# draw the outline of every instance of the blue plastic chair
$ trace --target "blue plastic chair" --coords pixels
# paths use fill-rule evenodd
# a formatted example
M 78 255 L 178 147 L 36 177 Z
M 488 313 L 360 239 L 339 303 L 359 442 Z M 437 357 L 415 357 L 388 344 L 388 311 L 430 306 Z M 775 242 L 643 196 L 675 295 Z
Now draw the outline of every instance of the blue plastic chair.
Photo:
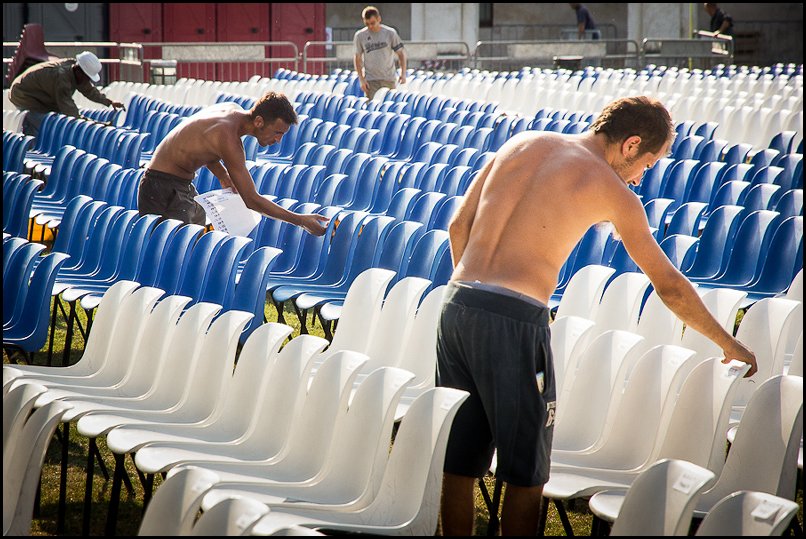
M 672 199 L 664 198 L 654 198 L 644 204 L 645 213 L 650 227 L 664 230 L 667 222 L 667 217 L 670 213 L 671 207 L 674 202 Z
M 457 195 L 459 188 L 463 181 L 470 173 L 471 167 L 467 166 L 453 166 L 444 175 L 440 183 L 436 186 L 436 190 L 449 196 Z
M 663 236 L 668 236 L 681 234 L 695 237 L 699 235 L 700 222 L 708 205 L 704 202 L 689 202 L 682 205 L 673 213 Z
M 693 158 L 705 163 L 718 161 L 723 151 L 728 144 L 728 140 L 718 139 L 711 139 L 713 140 L 708 140 L 696 150 Z
M 420 196 L 421 192 L 419 189 L 411 188 L 404 188 L 397 191 L 394 195 L 385 214 L 399 220 L 405 220 L 405 216 L 409 213 L 409 209 L 417 198 Z
M 725 205 L 718 208 L 713 211 L 706 222 L 701 235 L 697 254 L 691 266 L 684 272 L 687 277 L 704 281 L 715 278 L 719 275 L 726 264 L 728 255 L 745 209 L 741 206 L 729 206 Z
M 758 275 L 762 262 L 768 255 L 768 249 L 773 235 L 781 220 L 780 215 L 775 212 L 764 210 L 759 210 L 748 214 L 741 223 L 732 244 L 727 261 L 719 275 L 712 279 L 702 279 L 690 277 L 692 281 L 712 286 L 733 288 L 751 284 Z M 700 249 L 704 248 L 701 242 Z
M 797 131 L 784 131 L 776 134 L 770 141 L 769 148 L 776 150 L 782 155 L 789 154 L 792 149 L 792 145 L 797 134 Z
M 748 181 L 738 181 L 734 180 L 723 183 L 717 190 L 709 203 L 708 208 L 705 215 L 708 215 L 717 207 L 725 205 L 739 205 L 739 201 L 743 198 L 750 185 Z
M 278 249 L 267 247 L 260 247 L 253 252 L 246 261 L 238 282 L 233 293 L 225 298 L 224 311 L 237 310 L 253 313 L 253 317 L 244 329 L 239 342 L 244 343 L 249 337 L 265 320 L 266 287 L 270 274 L 270 270 L 277 258 L 282 252 Z
M 445 163 L 437 163 L 427 166 L 425 169 L 420 175 L 418 180 L 413 186 L 424 192 L 433 192 L 438 190 L 437 186 L 441 184 L 450 166 Z
M 447 196 L 433 212 L 430 220 L 427 225 L 427 230 L 436 229 L 447 230 L 452 219 L 458 209 L 464 201 L 464 197 L 460 195 L 454 196 Z
M 748 211 L 765 210 L 774 205 L 779 197 L 780 186 L 770 183 L 760 183 L 756 185 L 751 184 L 744 197 L 740 199 L 739 204 L 744 206 Z
M 791 189 L 779 197 L 774 206 L 766 208 L 779 212 L 784 217 L 803 215 L 803 189 Z
M 780 153 L 778 150 L 770 149 L 761 149 L 753 154 L 750 159 L 749 163 L 755 165 L 757 168 L 771 165 L 775 160 L 779 157 Z
M 721 177 L 727 165 L 721 162 L 708 162 L 699 167 L 694 174 L 691 180 L 687 185 L 684 194 L 684 202 L 709 202 L 715 193 L 719 185 L 721 185 Z
M 139 275 L 140 283 L 145 286 L 153 286 L 164 291 L 169 295 L 173 294 L 178 288 L 183 271 L 187 266 L 189 258 L 204 229 L 200 225 L 186 224 L 179 229 L 168 241 L 164 254 L 160 260 L 159 266 L 151 268 L 144 266 Z
M 803 246 L 803 216 L 794 216 L 785 219 L 775 231 L 766 254 L 761 260 L 759 271 L 750 284 L 737 287 L 738 289 L 748 292 L 748 300 L 753 301 L 779 294 L 787 290 L 796 274 L 803 266 L 802 250 Z
M 211 271 L 220 271 L 220 268 L 214 268 L 212 264 L 217 252 L 233 237 L 219 231 L 213 230 L 202 235 L 191 250 L 187 261 L 182 264 L 177 287 L 169 290 L 162 286 L 158 286 L 169 295 L 176 294 L 192 298 L 194 303 L 201 301 L 201 295 Z
M 34 268 L 34 260 L 38 259 L 45 246 L 37 243 L 29 243 L 21 238 L 14 238 L 14 240 L 4 244 L 3 292 L 3 322 L 4 326 L 21 316 L 23 300 L 28 286 L 28 280 Z M 16 247 L 7 257 L 5 251 L 7 246 Z
M 642 196 L 644 201 L 649 201 L 660 196 L 660 192 L 662 183 L 667 171 L 671 165 L 675 163 L 675 160 L 670 158 L 660 158 L 652 168 L 645 172 L 639 185 L 638 194 Z
M 427 225 L 430 221 L 433 213 L 443 201 L 445 197 L 444 193 L 434 192 L 423 192 L 411 205 L 403 220 L 419 222 Z
M 8 221 L 4 223 L 3 231 L 18 237 L 29 237 L 29 217 L 36 193 L 44 183 L 40 180 L 28 178 L 18 184 L 13 197 L 13 206 L 8 216 Z
M 793 189 L 803 189 L 803 166 L 801 154 L 790 154 L 781 157 L 774 165 L 783 169 L 783 171 L 776 182 L 786 191 Z
M 432 275 L 436 265 L 445 250 L 449 250 L 449 234 L 445 231 L 436 229 L 428 231 L 418 239 L 409 257 L 404 257 L 392 284 L 406 277 L 420 277 L 428 280 Z
M 744 143 L 737 143 L 726 147 L 721 160 L 731 165 L 734 164 L 746 163 L 747 154 L 753 149 L 752 145 Z
M 9 327 L 3 327 L 3 346 L 20 350 L 26 353 L 31 353 L 41 349 L 45 344 L 49 326 L 49 309 L 51 294 L 57 274 L 61 266 L 69 256 L 61 253 L 49 253 L 33 272 L 30 285 L 25 295 L 22 313 L 16 323 Z
M 426 227 L 419 223 L 404 221 L 399 221 L 393 224 L 385 240 L 381 250 L 377 254 L 371 266 L 391 270 L 397 272 L 403 262 L 412 253 L 415 243 L 427 232 Z
M 699 161 L 688 159 L 677 161 L 677 162 L 669 168 L 669 172 L 664 179 L 659 194 L 660 197 L 675 200 L 671 205 L 670 211 L 676 210 L 685 200 L 686 189 L 701 165 Z

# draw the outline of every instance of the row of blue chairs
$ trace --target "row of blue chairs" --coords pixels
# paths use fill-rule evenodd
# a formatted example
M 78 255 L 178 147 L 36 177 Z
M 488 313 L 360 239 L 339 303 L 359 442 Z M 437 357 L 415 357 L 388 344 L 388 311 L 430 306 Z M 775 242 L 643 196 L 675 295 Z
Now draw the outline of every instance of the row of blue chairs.
M 3 172 L 24 172 L 24 158 L 27 152 L 33 148 L 35 140 L 34 137 L 3 130 Z
M 127 104 L 127 109 L 123 127 L 138 132 L 143 132 L 146 123 L 148 119 L 148 113 L 152 111 L 157 112 L 164 112 L 176 114 L 182 117 L 187 117 L 199 111 L 202 107 L 191 105 L 176 105 L 157 98 L 140 94 L 134 94 Z
M 44 185 L 41 180 L 32 179 L 30 175 L 13 172 L 4 172 L 3 179 L 3 232 L 15 237 L 28 238 L 29 234 L 30 214 L 36 192 Z

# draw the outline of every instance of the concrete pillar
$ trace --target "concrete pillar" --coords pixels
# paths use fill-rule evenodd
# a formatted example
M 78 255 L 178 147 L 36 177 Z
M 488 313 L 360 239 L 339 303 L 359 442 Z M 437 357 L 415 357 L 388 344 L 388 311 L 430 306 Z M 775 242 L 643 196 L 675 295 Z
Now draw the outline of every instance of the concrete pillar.
M 465 42 L 472 53 L 478 40 L 479 10 L 479 5 L 475 3 L 411 3 L 411 41 Z
M 696 26 L 697 8 L 702 9 L 701 4 L 695 3 L 660 3 L 656 4 L 644 3 L 628 3 L 628 39 L 635 40 L 640 45 L 644 38 L 690 38 Z

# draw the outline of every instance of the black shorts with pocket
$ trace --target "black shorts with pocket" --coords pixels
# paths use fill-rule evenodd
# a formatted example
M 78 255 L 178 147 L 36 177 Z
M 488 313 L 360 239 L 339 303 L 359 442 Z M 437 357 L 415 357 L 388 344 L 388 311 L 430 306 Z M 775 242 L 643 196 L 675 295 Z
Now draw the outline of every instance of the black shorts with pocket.
M 498 450 L 496 476 L 510 484 L 525 487 L 540 486 L 548 481 L 556 399 L 549 327 L 549 309 L 538 301 L 508 289 L 477 283 L 459 283 L 451 281 L 448 285 L 438 330 L 437 352 L 438 358 L 438 385 L 468 391 L 471 395 L 460 408 L 453 423 L 447 449 L 444 472 L 471 477 L 481 477 L 489 470 L 494 450 Z
M 154 214 L 159 215 L 164 219 L 174 219 L 187 223 L 192 223 L 204 226 L 206 222 L 206 215 L 204 209 L 194 199 L 198 194 L 192 182 L 174 175 L 151 169 L 146 169 L 139 186 L 138 197 L 138 210 L 140 215 Z

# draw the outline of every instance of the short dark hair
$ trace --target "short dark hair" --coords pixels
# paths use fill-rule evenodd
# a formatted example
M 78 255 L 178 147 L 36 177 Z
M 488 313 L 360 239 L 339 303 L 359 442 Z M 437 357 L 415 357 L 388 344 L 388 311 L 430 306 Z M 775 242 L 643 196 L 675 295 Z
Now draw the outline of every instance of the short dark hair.
M 621 98 L 607 105 L 599 116 L 592 124 L 589 129 L 595 133 L 601 133 L 605 135 L 610 143 L 621 143 L 631 136 L 638 136 L 642 139 L 638 149 L 642 152 L 656 153 L 661 150 L 664 144 L 673 138 L 675 131 L 671 117 L 668 111 L 661 102 L 654 98 L 643 96 Z
M 366 20 L 372 17 L 380 17 L 380 13 L 378 8 L 374 6 L 368 6 L 363 9 L 362 14 L 362 19 Z
M 265 94 L 254 106 L 250 111 L 253 121 L 257 116 L 261 116 L 267 123 L 271 123 L 278 118 L 290 125 L 297 124 L 298 120 L 297 115 L 291 103 L 284 94 L 271 91 Z

